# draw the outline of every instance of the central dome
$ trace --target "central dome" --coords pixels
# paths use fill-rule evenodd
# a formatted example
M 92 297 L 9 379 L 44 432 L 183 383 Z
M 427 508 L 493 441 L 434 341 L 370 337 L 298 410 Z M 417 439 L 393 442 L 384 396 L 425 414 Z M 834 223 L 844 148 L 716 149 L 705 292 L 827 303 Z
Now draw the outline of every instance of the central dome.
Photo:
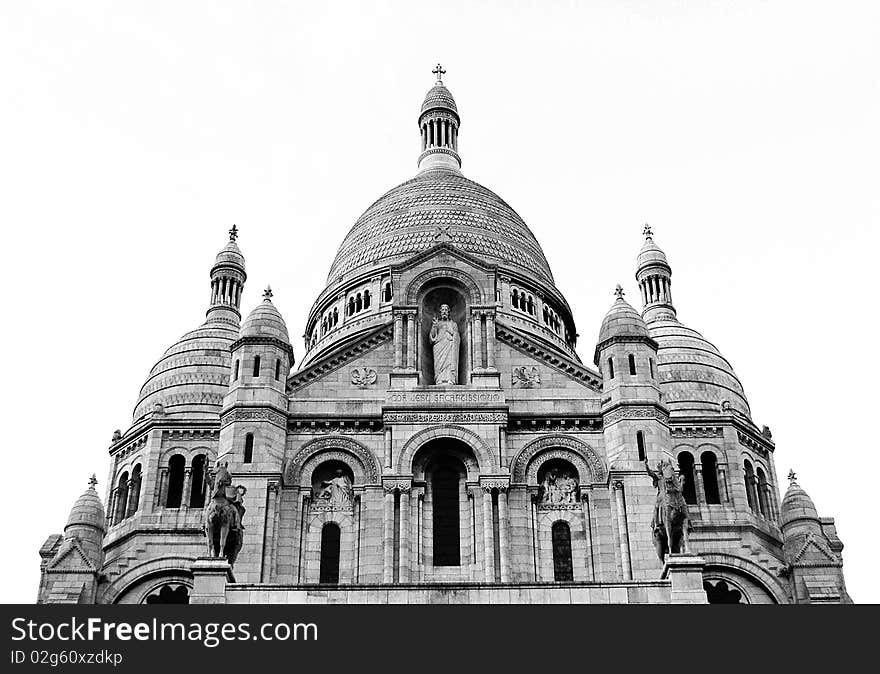
M 552 284 L 553 278 L 549 265 L 537 240 L 520 216 L 495 193 L 449 168 L 423 170 L 415 177 L 390 190 L 369 207 L 357 221 L 342 242 L 328 274 L 328 282 L 335 282 L 351 272 L 376 265 L 401 262 L 417 253 L 444 242 L 482 259 L 505 266 L 513 266 Z

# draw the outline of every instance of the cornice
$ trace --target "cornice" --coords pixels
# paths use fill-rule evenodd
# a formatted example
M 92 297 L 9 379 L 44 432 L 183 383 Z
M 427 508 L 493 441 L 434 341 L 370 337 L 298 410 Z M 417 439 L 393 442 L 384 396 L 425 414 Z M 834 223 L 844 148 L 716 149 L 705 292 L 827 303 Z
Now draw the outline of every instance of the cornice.
M 230 345 L 230 351 L 233 352 L 240 347 L 244 345 L 253 344 L 268 345 L 273 346 L 287 353 L 292 364 L 294 357 L 293 349 L 290 344 L 278 338 L 270 336 L 252 335 L 247 335 L 240 337 Z
M 302 370 L 288 377 L 286 387 L 286 392 L 290 393 L 337 369 L 353 358 L 369 351 L 392 338 L 393 325 L 385 323 L 376 328 L 346 347 L 322 357 Z

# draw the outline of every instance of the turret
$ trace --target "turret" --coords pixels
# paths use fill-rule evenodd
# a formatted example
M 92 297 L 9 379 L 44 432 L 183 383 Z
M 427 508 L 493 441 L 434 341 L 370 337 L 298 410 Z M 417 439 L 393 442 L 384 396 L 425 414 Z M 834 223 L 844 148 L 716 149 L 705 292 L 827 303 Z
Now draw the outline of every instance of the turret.
M 665 254 L 653 240 L 653 234 L 650 226 L 646 224 L 643 231 L 645 242 L 638 256 L 636 277 L 640 290 L 644 307 L 643 316 L 646 322 L 650 323 L 656 320 L 675 319 L 676 312 L 672 302 L 671 287 L 671 268 Z
M 63 535 L 50 536 L 40 550 L 41 562 L 41 579 L 38 603 L 95 603 L 99 575 L 104 562 L 103 539 L 106 527 L 104 508 L 95 488 L 98 480 L 92 474 L 88 489 L 74 502 Z
M 446 72 L 439 63 L 432 72 L 437 76 L 437 81 L 427 94 L 422 105 L 418 121 L 421 139 L 421 151 L 418 162 L 419 170 L 439 167 L 457 169 L 461 168 L 461 159 L 458 153 L 458 134 L 460 119 L 454 98 L 442 81 L 442 75 Z
M 240 309 L 241 297 L 247 276 L 245 270 L 244 257 L 236 242 L 238 235 L 237 227 L 233 225 L 229 232 L 229 240 L 225 247 L 219 252 L 210 273 L 211 281 L 211 297 L 207 316 L 209 321 L 220 321 L 233 322 L 236 326 L 240 320 Z
M 783 533 L 784 553 L 787 574 L 791 585 L 792 596 L 795 603 L 853 603 L 846 591 L 842 569 L 843 562 L 841 554 L 844 545 L 837 536 L 833 518 L 820 518 L 813 501 L 797 482 L 794 471 L 790 471 L 788 476 L 790 483 L 780 507 L 780 527 Z

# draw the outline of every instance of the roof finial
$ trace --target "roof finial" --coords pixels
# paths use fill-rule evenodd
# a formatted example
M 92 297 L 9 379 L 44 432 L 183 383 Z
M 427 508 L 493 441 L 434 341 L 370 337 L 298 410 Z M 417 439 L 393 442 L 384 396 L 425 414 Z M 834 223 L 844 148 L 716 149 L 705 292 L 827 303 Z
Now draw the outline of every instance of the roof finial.
M 645 223 L 643 231 L 643 235 L 645 236 L 646 240 L 648 240 L 652 239 L 653 234 L 651 226 L 647 223 Z
M 789 473 L 788 474 L 788 478 L 792 484 L 796 481 L 796 474 L 793 469 L 790 469 Z
M 264 291 L 263 296 L 265 300 L 271 300 L 273 293 L 270 286 L 268 284 L 266 288 Z
M 436 68 L 431 72 L 437 76 L 437 84 L 442 84 L 442 76 L 447 72 L 442 67 L 442 65 L 438 62 Z
M 232 227 L 229 231 L 229 239 L 230 241 L 235 242 L 238 236 L 238 231 L 237 227 L 234 223 Z
M 614 294 L 617 298 L 619 300 L 623 300 L 624 298 L 624 291 L 621 285 L 617 284 Z
M 96 475 L 93 473 L 88 483 L 90 489 L 94 490 L 98 482 L 96 478 Z

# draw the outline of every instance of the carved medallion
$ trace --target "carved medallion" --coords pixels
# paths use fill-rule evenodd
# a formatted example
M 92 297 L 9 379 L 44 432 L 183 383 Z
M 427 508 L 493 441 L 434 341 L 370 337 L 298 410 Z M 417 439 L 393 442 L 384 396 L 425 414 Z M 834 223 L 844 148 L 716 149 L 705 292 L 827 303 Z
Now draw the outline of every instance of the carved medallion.
M 513 386 L 518 386 L 522 388 L 533 388 L 541 385 L 540 370 L 535 366 L 522 366 L 513 368 L 511 377 Z
M 374 385 L 377 380 L 377 373 L 374 368 L 366 367 L 362 367 L 360 368 L 353 368 L 351 371 L 351 383 L 356 386 L 363 388 Z

